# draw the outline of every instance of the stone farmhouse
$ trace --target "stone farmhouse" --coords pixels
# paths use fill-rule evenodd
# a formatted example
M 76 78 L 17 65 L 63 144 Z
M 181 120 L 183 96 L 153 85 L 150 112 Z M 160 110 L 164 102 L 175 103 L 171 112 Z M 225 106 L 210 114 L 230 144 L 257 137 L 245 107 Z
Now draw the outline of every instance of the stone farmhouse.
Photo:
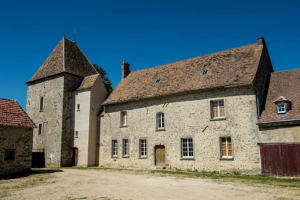
M 142 70 L 130 72 L 128 63 L 123 63 L 123 75 L 122 80 L 113 92 L 103 104 L 104 112 L 101 119 L 100 144 L 103 148 L 103 157 L 100 161 L 101 165 L 117 167 L 163 168 L 196 169 L 200 171 L 218 171 L 252 173 L 260 173 L 260 165 L 259 132 L 256 123 L 264 107 L 270 75 L 273 69 L 265 42 L 263 38 L 259 38 L 257 43 L 207 55 Z
M 103 81 L 75 42 L 63 38 L 32 78 L 28 81 L 27 112 L 38 127 L 33 133 L 33 150 L 43 152 L 45 166 L 99 166 L 153 169 L 159 168 L 178 169 L 188 169 L 202 171 L 235 172 L 251 174 L 266 174 L 291 175 L 300 174 L 300 157 L 299 152 L 300 119 L 299 94 L 293 91 L 299 90 L 300 70 L 274 72 L 266 44 L 263 38 L 258 38 L 256 43 L 215 53 L 154 67 L 131 72 L 129 62 L 122 61 L 122 79 L 116 88 L 109 96 Z
M 26 109 L 28 114 L 38 127 L 33 133 L 33 151 L 43 151 L 46 166 L 69 166 L 77 164 L 84 166 L 97 165 L 96 161 L 99 160 L 96 156 L 96 152 L 99 147 L 96 140 L 99 129 L 97 126 L 97 116 L 100 111 L 101 104 L 107 96 L 107 92 L 101 78 L 76 43 L 63 37 L 63 38 L 31 79 L 26 82 L 28 84 Z
M 0 98 L 0 177 L 10 175 L 10 174 L 28 171 L 31 169 L 32 156 L 33 132 L 33 128 L 35 128 L 35 125 L 18 103 L 14 100 L 4 99 Z

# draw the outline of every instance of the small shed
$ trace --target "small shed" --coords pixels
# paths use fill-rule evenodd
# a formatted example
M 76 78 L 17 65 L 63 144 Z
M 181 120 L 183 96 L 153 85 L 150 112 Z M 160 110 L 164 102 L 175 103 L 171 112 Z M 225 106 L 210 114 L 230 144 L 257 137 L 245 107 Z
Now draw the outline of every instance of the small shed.
M 0 177 L 16 173 L 27 171 L 31 169 L 32 154 L 33 134 L 33 130 L 36 126 L 35 125 L 22 108 L 15 100 L 11 100 L 5 99 L 0 98 Z

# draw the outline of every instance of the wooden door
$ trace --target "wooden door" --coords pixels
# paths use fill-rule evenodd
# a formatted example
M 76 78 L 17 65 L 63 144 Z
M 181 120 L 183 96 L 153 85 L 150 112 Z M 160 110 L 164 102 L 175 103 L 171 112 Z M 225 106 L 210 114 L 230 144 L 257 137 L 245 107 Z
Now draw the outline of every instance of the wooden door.
M 78 148 L 73 148 L 73 166 L 77 166 L 78 160 Z
M 156 165 L 165 165 L 165 147 L 162 145 L 158 145 L 160 146 L 156 146 L 155 149 L 155 159 Z

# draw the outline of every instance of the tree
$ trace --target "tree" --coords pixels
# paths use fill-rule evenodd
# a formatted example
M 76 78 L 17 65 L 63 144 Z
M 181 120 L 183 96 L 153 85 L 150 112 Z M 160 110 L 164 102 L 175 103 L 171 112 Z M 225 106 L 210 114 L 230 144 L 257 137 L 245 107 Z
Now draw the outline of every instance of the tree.
M 107 74 L 105 70 L 101 67 L 99 66 L 95 63 L 94 65 L 93 63 L 93 66 L 100 75 L 104 82 L 106 88 L 109 93 L 111 93 L 113 91 L 112 84 L 110 80 L 106 75 Z

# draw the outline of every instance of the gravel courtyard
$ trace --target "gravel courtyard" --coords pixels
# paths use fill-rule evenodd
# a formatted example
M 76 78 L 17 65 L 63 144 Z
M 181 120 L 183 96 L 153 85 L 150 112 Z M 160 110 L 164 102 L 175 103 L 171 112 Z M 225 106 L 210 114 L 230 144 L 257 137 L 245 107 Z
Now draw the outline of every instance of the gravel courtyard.
M 154 199 L 186 199 L 241 199 L 245 200 L 268 199 L 300 199 L 299 185 L 287 185 L 289 186 L 280 185 L 256 183 L 252 181 L 242 181 L 238 179 L 229 180 L 221 180 L 197 178 L 189 178 L 171 175 L 144 173 L 138 173 L 125 171 L 103 170 L 60 169 L 44 169 L 40 170 L 34 170 L 32 175 L 4 180 L 0 180 L 0 199 L 40 199 L 44 200 L 49 199 L 102 199 L 109 200 L 120 199 L 124 200 L 131 199 L 147 200 Z

